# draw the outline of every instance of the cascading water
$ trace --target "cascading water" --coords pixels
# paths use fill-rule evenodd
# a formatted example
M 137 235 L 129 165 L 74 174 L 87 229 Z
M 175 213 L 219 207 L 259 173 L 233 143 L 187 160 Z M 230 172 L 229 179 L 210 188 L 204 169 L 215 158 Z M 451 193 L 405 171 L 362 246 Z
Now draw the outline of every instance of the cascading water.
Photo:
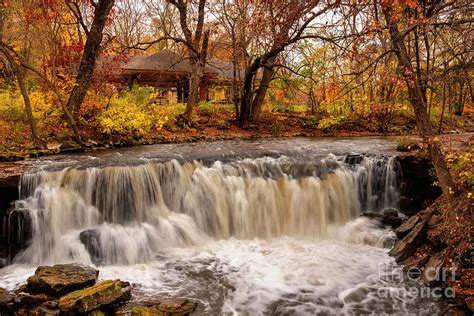
M 70 168 L 57 171 L 43 171 L 22 175 L 19 200 L 15 205 L 16 211 L 28 213 L 32 224 L 32 237 L 27 248 L 14 257 L 13 264 L 0 271 L 0 281 L 12 289 L 25 279 L 37 265 L 70 262 L 100 265 L 101 278 L 120 278 L 134 283 L 144 296 L 164 293 L 192 298 L 201 302 L 201 312 L 207 314 L 237 314 L 252 315 L 267 314 L 364 313 L 376 310 L 390 313 L 436 309 L 437 305 L 414 298 L 380 297 L 377 291 L 382 288 L 400 288 L 406 285 L 380 280 L 379 270 L 387 271 L 395 264 L 382 246 L 392 235 L 367 218 L 360 217 L 361 212 L 381 212 L 387 208 L 398 208 L 399 199 L 400 169 L 396 158 L 329 155 L 325 158 L 303 161 L 291 157 L 246 159 L 206 163 L 197 161 L 181 162 L 174 160 L 129 166 Z
M 28 211 L 33 219 L 33 237 L 30 246 L 14 260 L 18 262 L 40 264 L 69 261 L 91 263 L 89 253 L 80 241 L 80 234 L 86 245 L 105 264 L 133 264 L 150 260 L 165 247 L 204 244 L 208 238 L 220 240 L 235 237 L 241 239 L 265 238 L 285 236 L 326 239 L 332 227 L 341 226 L 360 215 L 362 209 L 377 212 L 389 207 L 397 207 L 398 199 L 397 186 L 397 172 L 394 158 L 365 157 L 359 164 L 349 166 L 331 156 L 316 164 L 301 165 L 293 163 L 290 158 L 246 160 L 225 164 L 217 162 L 208 167 L 196 161 L 181 165 L 176 160 L 164 163 L 153 163 L 130 167 L 89 168 L 85 170 L 67 169 L 55 172 L 41 172 L 24 175 L 21 182 L 22 200 L 18 201 L 16 207 Z M 96 249 L 91 249 L 91 241 Z

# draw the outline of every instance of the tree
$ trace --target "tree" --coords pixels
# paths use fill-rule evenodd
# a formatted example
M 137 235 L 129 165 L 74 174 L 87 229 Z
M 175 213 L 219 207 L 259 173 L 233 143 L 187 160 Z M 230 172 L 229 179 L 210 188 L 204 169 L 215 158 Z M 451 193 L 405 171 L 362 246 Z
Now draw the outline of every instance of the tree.
M 90 1 L 91 5 L 94 7 L 93 20 L 90 28 L 87 28 L 81 14 L 77 0 L 65 0 L 67 4 L 71 9 L 78 21 L 83 27 L 86 34 L 86 40 L 79 67 L 75 80 L 75 83 L 67 103 L 67 107 L 71 110 L 75 118 L 77 118 L 80 108 L 91 82 L 96 61 L 100 53 L 104 30 L 110 12 L 114 4 L 115 0 L 106 0 Z
M 409 34 L 416 31 L 420 25 L 440 14 L 449 4 L 446 5 L 443 1 L 433 1 L 426 9 L 422 20 L 416 22 L 408 27 L 404 30 L 400 32 L 400 18 L 396 12 L 405 8 L 392 2 L 382 2 L 381 5 L 384 17 L 390 36 L 392 46 L 396 56 L 409 93 L 409 98 L 414 110 L 419 131 L 424 140 L 427 144 L 439 182 L 444 194 L 448 201 L 452 201 L 456 190 L 456 186 L 448 169 L 441 150 L 439 142 L 434 136 L 433 130 L 427 114 L 426 81 L 421 74 L 419 65 L 420 61 L 418 43 L 415 39 L 413 42 L 416 53 L 415 63 L 417 66 L 416 70 L 409 55 L 406 43 L 404 41 Z M 412 5 L 416 6 L 416 2 Z
M 252 16 L 250 23 L 254 33 L 257 34 L 256 43 L 252 45 L 255 50 L 254 52 L 249 52 L 247 56 L 253 56 L 246 67 L 241 96 L 240 112 L 239 121 L 241 125 L 258 118 L 267 92 L 270 81 L 272 80 L 275 64 L 280 53 L 284 51 L 287 47 L 295 43 L 304 38 L 314 37 L 319 38 L 319 34 L 305 34 L 306 29 L 311 25 L 316 18 L 320 17 L 332 8 L 336 6 L 337 2 L 328 2 L 316 0 L 310 1 L 285 0 L 283 1 L 258 1 L 255 3 L 256 9 Z M 257 86 L 257 75 L 260 69 L 262 69 L 262 74 Z
M 82 142 L 77 122 L 77 118 L 80 108 L 91 82 L 96 60 L 101 51 L 104 28 L 115 0 L 100 0 L 96 1 L 76 0 L 53 1 L 45 3 L 36 0 L 18 3 L 13 2 L 9 5 L 16 11 L 17 15 L 12 22 L 16 25 L 20 24 L 24 28 L 10 40 L 15 46 L 9 43 L 6 39 L 2 40 L 1 45 L 22 69 L 26 69 L 38 76 L 57 97 L 60 105 L 77 141 Z M 40 59 L 44 62 L 38 65 L 36 60 L 32 59 L 29 53 L 32 49 L 33 45 L 37 45 L 37 52 L 43 53 Z M 86 16 L 87 9 L 91 10 L 92 19 L 89 28 Z M 73 64 L 75 56 L 79 56 L 79 66 L 76 70 Z M 82 46 L 82 31 L 86 36 L 86 42 Z M 66 71 L 60 75 L 59 65 L 63 67 Z M 72 86 L 69 90 L 68 83 L 71 75 Z M 19 27 L 12 27 L 12 31 L 18 32 Z M 23 39 L 15 42 L 16 37 Z M 44 37 L 44 42 L 38 39 Z M 36 36 L 36 41 L 32 39 Z M 68 97 L 63 96 L 67 93 Z
M 174 39 L 186 45 L 190 65 L 189 94 L 184 115 L 181 117 L 186 125 L 190 123 L 194 107 L 199 103 L 199 90 L 204 74 L 207 57 L 210 30 L 205 28 L 205 14 L 206 0 L 199 0 L 196 5 L 195 1 L 176 0 L 169 0 L 170 3 L 175 6 L 179 14 L 179 22 L 183 35 L 182 39 Z M 192 11 L 197 12 L 193 19 L 189 16 Z M 197 21 L 193 24 L 189 21 Z M 194 26 L 194 32 L 190 29 Z
M 4 67 L 9 67 L 16 78 L 21 94 L 23 98 L 28 119 L 32 135 L 33 142 L 37 144 L 41 144 L 41 139 L 39 136 L 36 125 L 35 119 L 34 119 L 30 101 L 25 81 L 24 69 L 17 63 L 12 55 L 9 51 L 4 45 L 0 45 L 0 51 L 4 57 L 3 59 Z M 5 17 L 5 4 L 3 0 L 0 0 L 0 43 L 3 43 L 3 33 Z

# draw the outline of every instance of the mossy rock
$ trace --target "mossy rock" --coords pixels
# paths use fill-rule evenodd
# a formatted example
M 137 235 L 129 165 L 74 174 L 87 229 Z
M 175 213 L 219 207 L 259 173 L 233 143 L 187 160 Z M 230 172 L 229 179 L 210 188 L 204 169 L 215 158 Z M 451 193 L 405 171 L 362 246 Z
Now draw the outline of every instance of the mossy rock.
M 131 299 L 131 289 L 128 283 L 122 283 L 121 281 L 105 280 L 94 285 L 94 286 L 74 292 L 60 298 L 59 307 L 63 312 L 72 314 L 75 313 L 87 313 L 100 307 L 126 300 Z
M 164 298 L 159 300 L 158 304 L 155 303 L 153 306 L 135 306 L 132 311 L 132 316 L 180 316 L 189 315 L 197 308 L 197 303 L 196 303 L 184 298 Z
M 28 278 L 27 283 L 28 292 L 33 294 L 38 293 L 44 293 L 59 297 L 60 296 L 69 293 L 73 291 L 93 285 L 97 279 L 99 271 L 91 267 L 74 264 L 59 264 L 61 265 L 49 266 L 41 266 L 37 268 L 34 275 Z
M 132 312 L 132 316 L 161 316 L 165 314 L 153 307 L 139 306 L 137 306 L 133 308 Z

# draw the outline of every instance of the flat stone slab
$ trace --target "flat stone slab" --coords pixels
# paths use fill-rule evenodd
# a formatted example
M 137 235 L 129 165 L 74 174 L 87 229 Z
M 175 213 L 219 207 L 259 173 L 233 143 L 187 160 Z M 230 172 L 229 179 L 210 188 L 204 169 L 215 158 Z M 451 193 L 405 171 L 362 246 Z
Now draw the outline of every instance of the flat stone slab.
M 131 297 L 131 288 L 129 284 L 118 280 L 115 281 L 111 280 L 106 280 L 98 283 L 93 286 L 74 292 L 60 298 L 59 305 L 60 310 L 66 313 L 86 313 L 101 307 L 114 303 L 130 299 Z
M 34 275 L 28 278 L 27 283 L 27 288 L 30 293 L 44 293 L 56 296 L 60 296 L 76 290 L 90 286 L 96 283 L 99 271 L 91 267 L 74 264 L 60 264 L 53 266 L 41 266 L 37 268 Z
M 416 252 L 418 246 L 422 244 L 426 239 L 427 225 L 426 221 L 422 221 L 417 223 L 409 233 L 402 239 L 396 242 L 396 243 L 392 249 L 388 254 L 396 258 L 396 262 L 400 262 L 407 259 Z

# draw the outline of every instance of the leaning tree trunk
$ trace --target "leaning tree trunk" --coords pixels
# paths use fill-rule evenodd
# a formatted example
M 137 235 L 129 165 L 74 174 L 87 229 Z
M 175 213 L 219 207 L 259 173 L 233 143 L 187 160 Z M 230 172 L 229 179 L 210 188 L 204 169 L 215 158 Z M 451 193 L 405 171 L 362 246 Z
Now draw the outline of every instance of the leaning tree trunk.
M 266 63 L 263 71 L 262 78 L 260 82 L 259 87 L 256 92 L 252 103 L 251 110 L 250 120 L 257 120 L 262 110 L 263 104 L 271 81 L 273 77 L 273 72 L 274 74 L 273 68 L 276 57 L 271 57 Z
M 101 46 L 103 35 L 103 31 L 109 14 L 114 4 L 115 0 L 100 0 L 97 5 L 94 14 L 92 25 L 88 33 L 78 72 L 76 76 L 75 84 L 69 98 L 67 105 L 68 109 L 72 112 L 73 117 L 77 117 L 81 106 L 91 82 L 96 61 L 100 53 Z
M 16 75 L 18 84 L 23 98 L 28 119 L 31 130 L 33 142 L 37 144 L 41 144 L 42 143 L 38 133 L 35 120 L 33 116 L 30 99 L 29 98 L 26 86 L 24 80 L 24 75 L 20 67 L 15 67 L 16 69 Z
M 24 74 L 20 65 L 16 64 L 16 63 L 11 55 L 4 46 L 0 43 L 0 50 L 6 58 L 6 62 L 11 66 L 12 74 L 16 77 L 18 85 L 24 101 L 25 109 L 28 119 L 32 135 L 33 142 L 37 144 L 41 144 L 41 140 L 38 133 L 35 120 L 32 111 L 31 104 L 28 93 L 26 85 L 24 79 Z M 0 39 L 2 32 L 2 27 L 0 24 Z
M 397 22 L 393 17 L 392 7 L 388 5 L 383 8 L 386 22 L 389 28 L 392 45 L 395 51 L 398 60 L 399 66 L 403 69 L 403 73 L 409 94 L 409 98 L 414 110 L 418 128 L 424 141 L 427 141 L 430 154 L 438 179 L 444 195 L 448 201 L 453 201 L 456 191 L 456 187 L 452 177 L 447 167 L 439 142 L 435 140 L 433 130 L 427 114 L 427 107 L 419 80 L 416 76 L 408 55 L 407 49 L 398 28 Z

